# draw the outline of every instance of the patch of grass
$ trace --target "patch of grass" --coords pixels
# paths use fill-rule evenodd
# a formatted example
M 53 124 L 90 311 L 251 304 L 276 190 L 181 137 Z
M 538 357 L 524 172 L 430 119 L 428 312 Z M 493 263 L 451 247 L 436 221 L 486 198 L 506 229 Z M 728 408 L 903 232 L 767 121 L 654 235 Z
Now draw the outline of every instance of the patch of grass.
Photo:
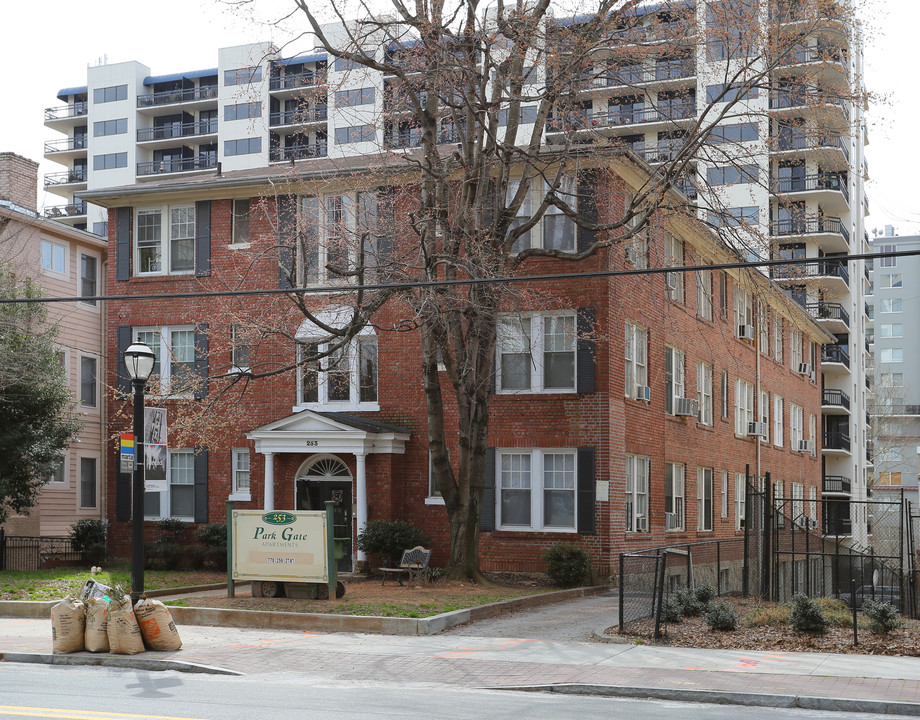
M 163 604 L 168 606 L 185 607 L 190 607 L 189 602 L 179 599 L 181 600 L 174 600 L 164 601 Z
M 56 568 L 34 571 L 4 571 L 3 583 L 0 587 L 0 600 L 31 600 L 38 601 L 58 599 L 78 592 L 87 579 L 93 578 L 88 568 Z M 145 574 L 145 589 L 149 590 L 217 583 L 226 580 L 226 573 L 190 571 L 155 571 L 147 570 Z M 98 582 L 110 586 L 117 584 L 130 585 L 131 577 L 130 568 L 123 566 L 116 566 L 105 570 L 94 577 Z
M 793 607 L 793 603 L 785 603 L 780 605 L 755 606 L 743 617 L 742 624 L 747 627 L 765 626 L 770 627 L 790 626 Z M 838 627 L 852 627 L 852 613 L 843 601 L 831 598 L 821 598 L 816 600 L 818 606 L 830 625 Z

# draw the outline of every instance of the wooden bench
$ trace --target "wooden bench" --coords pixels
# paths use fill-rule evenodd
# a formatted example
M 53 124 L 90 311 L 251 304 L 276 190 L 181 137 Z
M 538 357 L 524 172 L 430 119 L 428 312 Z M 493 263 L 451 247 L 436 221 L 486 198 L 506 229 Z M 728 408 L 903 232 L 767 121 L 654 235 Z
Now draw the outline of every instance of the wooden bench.
M 395 576 L 401 586 L 403 583 L 402 578 L 407 575 L 410 581 L 421 582 L 427 582 L 427 570 L 432 550 L 417 546 L 411 549 L 404 550 L 399 566 L 394 568 L 379 568 L 383 576 L 381 585 L 385 585 L 387 578 Z

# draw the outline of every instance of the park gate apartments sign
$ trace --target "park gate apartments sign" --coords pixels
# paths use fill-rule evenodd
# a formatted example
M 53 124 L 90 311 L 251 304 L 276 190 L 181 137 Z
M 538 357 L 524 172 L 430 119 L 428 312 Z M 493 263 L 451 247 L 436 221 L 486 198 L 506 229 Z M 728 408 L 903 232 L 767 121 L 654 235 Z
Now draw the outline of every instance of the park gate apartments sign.
M 236 580 L 254 580 L 326 584 L 329 580 L 329 554 L 330 541 L 326 511 L 302 511 L 298 512 L 250 510 L 231 510 L 232 577 Z

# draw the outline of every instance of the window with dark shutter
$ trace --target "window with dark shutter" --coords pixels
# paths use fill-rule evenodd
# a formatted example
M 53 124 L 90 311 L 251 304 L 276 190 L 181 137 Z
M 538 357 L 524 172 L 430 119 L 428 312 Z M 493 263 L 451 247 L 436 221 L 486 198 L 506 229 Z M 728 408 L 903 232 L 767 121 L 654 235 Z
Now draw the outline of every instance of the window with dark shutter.
M 594 307 L 582 307 L 577 309 L 577 318 L 576 371 L 577 383 L 576 392 L 586 394 L 595 392 L 595 344 L 594 335 L 595 313 Z
M 583 534 L 592 534 L 596 533 L 595 524 L 595 447 L 582 447 L 577 449 L 577 532 Z
M 495 447 L 488 447 L 486 454 L 485 479 L 485 484 L 480 512 L 480 531 L 487 532 L 492 532 L 495 528 L 495 484 L 496 480 L 495 465 Z

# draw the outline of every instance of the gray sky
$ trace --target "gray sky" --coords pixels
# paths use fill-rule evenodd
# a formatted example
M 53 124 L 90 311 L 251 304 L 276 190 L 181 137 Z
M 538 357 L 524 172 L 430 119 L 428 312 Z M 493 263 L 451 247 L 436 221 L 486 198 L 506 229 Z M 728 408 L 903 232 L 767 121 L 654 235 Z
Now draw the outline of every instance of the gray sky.
M 110 63 L 136 60 L 146 64 L 157 75 L 216 66 L 216 48 L 269 39 L 279 45 L 292 41 L 290 55 L 305 49 L 293 39 L 303 20 L 272 27 L 266 20 L 284 17 L 294 6 L 292 0 L 255 0 L 241 9 L 215 0 L 160 0 L 145 3 L 105 0 L 81 3 L 70 0 L 47 0 L 29 8 L 8 0 L 4 9 L 5 37 L 0 46 L 0 66 L 7 68 L 1 87 L 7 100 L 0 115 L 0 151 L 11 151 L 42 162 L 40 173 L 60 171 L 61 166 L 43 160 L 43 142 L 62 136 L 43 127 L 43 108 L 60 105 L 55 93 L 62 88 L 86 83 L 85 68 L 105 60 Z M 913 0 L 866 0 L 869 41 L 866 48 L 867 84 L 871 91 L 886 96 L 886 102 L 872 106 L 868 126 L 870 144 L 868 148 L 870 215 L 866 226 L 871 230 L 892 223 L 900 234 L 920 234 L 920 200 L 915 189 L 915 169 L 920 163 L 920 143 L 914 135 L 920 113 L 920 67 L 909 48 L 919 41 L 916 31 L 920 17 L 920 5 Z M 342 2 L 336 2 L 346 16 L 350 15 Z M 60 202 L 56 196 L 49 196 L 48 204 Z

